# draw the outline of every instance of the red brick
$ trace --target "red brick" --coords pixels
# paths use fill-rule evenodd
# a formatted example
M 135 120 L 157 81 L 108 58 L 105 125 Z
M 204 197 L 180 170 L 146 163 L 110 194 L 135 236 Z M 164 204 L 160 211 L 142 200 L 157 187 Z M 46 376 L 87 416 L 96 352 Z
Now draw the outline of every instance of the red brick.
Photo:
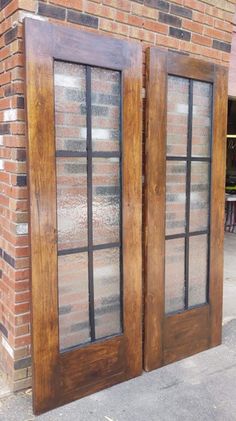
M 20 123 L 22 122 L 15 122 L 11 123 L 11 133 L 14 135 L 24 135 L 25 133 L 26 127 L 24 122 Z
M 206 14 L 209 14 L 211 16 L 216 17 L 223 20 L 227 20 L 226 17 L 228 13 L 221 8 L 219 8 L 215 6 L 210 5 L 206 5 Z
M 154 44 L 155 44 L 156 36 L 156 34 L 152 32 L 148 31 L 143 31 L 142 36 L 142 38 L 141 39 L 147 43 L 149 44 L 147 45 Z
M 225 62 L 229 63 L 230 61 L 230 54 L 222 51 L 222 60 Z
M 3 60 L 10 55 L 11 49 L 10 51 L 10 46 L 7 46 L 3 48 L 0 51 L 0 61 Z
M 25 284 L 27 285 L 29 282 L 28 277 L 29 279 L 30 273 L 29 269 L 25 269 L 23 270 L 19 270 L 15 272 L 15 277 L 16 281 L 21 281 L 24 280 L 24 281 L 24 285 Z M 17 285 L 19 284 L 23 284 L 23 282 L 18 282 Z M 27 281 L 25 281 L 26 280 L 27 278 Z M 27 288 L 28 290 L 28 287 Z M 22 288 L 21 289 L 22 291 Z
M 15 338 L 14 342 L 14 346 L 17 347 L 23 346 L 26 345 L 30 345 L 31 343 L 31 339 L 30 335 L 25 335 L 18 338 Z
M 156 37 L 156 44 L 159 45 L 164 46 L 170 48 L 179 49 L 179 40 L 171 37 L 165 37 L 167 36 L 157 34 Z
M 114 20 L 119 22 L 126 23 L 128 22 L 128 19 L 129 15 L 125 12 L 118 10 L 111 9 L 114 11 Z M 111 16 L 107 15 L 109 16 L 104 16 L 109 18 Z
M 86 2 L 84 9 L 84 12 L 91 14 L 98 15 L 100 15 L 101 5 L 99 4 L 94 3 L 90 2 Z M 114 9 L 110 9 L 113 10 L 113 14 L 114 13 Z
M 183 5 L 193 9 L 204 13 L 205 11 L 205 9 L 206 5 L 198 0 L 184 0 L 183 3 Z
M 12 56 L 5 60 L 4 64 L 5 66 L 5 70 L 8 70 L 18 66 L 23 67 L 24 65 L 24 59 L 23 54 L 16 54 Z
M 123 24 L 118 23 L 108 20 L 102 19 L 100 23 L 100 29 L 105 31 L 117 33 L 116 34 L 128 35 L 129 31 L 129 27 Z
M 128 24 L 135 26 L 142 27 L 144 23 L 144 18 L 142 17 L 135 16 L 129 15 L 128 18 Z
M 18 292 L 27 290 L 29 287 L 29 280 L 27 280 L 25 281 L 19 282 L 19 281 L 15 283 L 15 291 Z
M 143 34 L 144 32 L 142 28 L 130 27 L 129 34 L 130 37 L 136 39 L 141 39 L 143 38 Z
M 15 250 L 15 255 L 16 259 L 18 256 L 19 258 L 22 257 L 28 257 L 29 255 L 29 247 L 17 247 Z
M 182 26 L 183 28 L 195 33 L 202 34 L 204 26 L 202 24 L 195 22 L 192 21 L 187 19 L 183 19 L 182 22 Z
M 196 44 L 199 44 L 204 45 L 210 47 L 212 44 L 212 39 L 205 36 L 204 36 L 197 34 L 192 34 L 192 42 Z
M 10 208 L 12 211 L 25 212 L 28 210 L 28 204 L 26 200 L 16 200 L 12 198 L 10 198 L 9 203 Z
M 5 135 L 7 136 L 3 136 L 3 141 L 5 146 L 8 147 L 15 147 L 17 148 L 26 147 L 26 140 L 24 136 L 19 136 Z
M 84 2 L 83 0 L 66 0 L 66 6 L 68 8 L 75 9 L 81 11 L 83 10 L 83 6 Z M 50 0 L 50 3 L 60 6 L 61 6 L 65 7 L 65 0 Z
M 215 18 L 214 23 L 215 28 L 219 29 L 223 31 L 228 32 L 231 34 L 233 29 L 232 26 L 232 24 L 228 22 L 220 20 L 221 19 L 216 19 Z
M 196 21 L 209 26 L 213 26 L 214 24 L 214 18 L 212 16 L 208 16 L 202 13 L 201 13 L 194 11 L 193 12 L 193 21 Z
M 214 28 L 205 27 L 204 30 L 203 34 L 207 36 L 212 37 L 212 38 L 217 39 L 228 42 L 231 42 L 231 38 L 232 38 L 231 34 L 229 34 L 225 32 L 218 30 Z
M 168 25 L 157 22 L 154 22 L 150 20 L 145 20 L 144 24 L 144 28 L 150 30 L 154 32 L 161 33 L 167 35 L 168 31 Z
M 14 329 L 14 333 L 16 337 L 17 337 L 29 334 L 30 330 L 29 332 L 30 325 L 29 324 L 25 324 L 25 325 L 18 326 Z
M 11 82 L 11 75 L 8 71 L 7 73 L 4 73 L 0 75 L 0 85 L 2 85 L 2 86 Z
M 20 174 L 21 173 L 25 173 L 26 171 L 26 164 L 21 162 L 7 161 L 5 163 L 5 170 L 8 172 L 16 173 Z
M 30 263 L 30 259 L 28 258 L 19 258 L 21 259 L 17 259 L 15 264 L 15 268 L 18 269 L 28 268 Z
M 5 110 L 11 107 L 11 99 L 9 98 L 3 98 L 1 99 L 0 100 L 0 110 Z
M 128 13 L 131 9 L 131 1 L 127 0 L 103 0 L 103 4 L 108 5 L 112 7 L 126 11 L 128 11 Z
M 11 15 L 16 11 L 17 11 L 18 7 L 18 1 L 20 0 L 12 0 L 3 10 L 4 16 L 5 18 L 10 16 Z
M 24 292 L 20 292 L 16 294 L 15 295 L 15 301 L 16 303 L 20 303 L 29 301 L 30 297 L 30 292 L 28 291 Z
M 17 315 L 15 317 L 15 325 L 17 326 L 21 326 L 19 325 L 25 324 L 30 322 L 30 313 L 28 312 L 23 313 L 25 314 Z
M 10 51 L 11 55 L 15 54 L 16 53 L 23 53 L 23 41 L 19 39 L 18 39 L 14 41 L 10 44 Z
M 10 179 L 9 174 L 6 173 L 1 171 L 0 174 L 0 182 L 9 183 Z
M 132 14 L 142 16 L 144 15 L 144 7 L 145 9 L 144 5 L 134 2 L 132 2 Z
M 18 8 L 21 9 L 32 12 L 35 12 L 37 9 L 37 2 L 34 0 L 18 0 Z
M 0 194 L 0 205 L 5 206 L 9 206 L 9 198 L 2 194 Z

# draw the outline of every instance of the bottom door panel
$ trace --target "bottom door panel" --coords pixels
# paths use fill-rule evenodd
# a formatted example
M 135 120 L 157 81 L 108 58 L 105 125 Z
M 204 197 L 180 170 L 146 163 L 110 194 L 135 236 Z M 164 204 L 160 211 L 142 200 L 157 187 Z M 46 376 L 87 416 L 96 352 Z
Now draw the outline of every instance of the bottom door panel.
M 122 336 L 90 345 L 86 348 L 67 353 L 61 357 L 60 366 L 60 379 L 61 377 L 60 391 L 57 397 L 58 401 L 61 404 L 66 403 L 72 399 L 85 396 L 96 391 L 126 379 L 126 368 L 124 365 L 126 350 Z M 70 376 L 68 376 L 68 372 L 70 372 Z
M 171 363 L 207 349 L 209 346 L 209 327 L 210 329 L 209 320 L 209 304 L 204 306 L 174 315 L 166 317 L 164 323 L 164 336 L 163 345 L 164 349 L 163 364 L 165 365 Z

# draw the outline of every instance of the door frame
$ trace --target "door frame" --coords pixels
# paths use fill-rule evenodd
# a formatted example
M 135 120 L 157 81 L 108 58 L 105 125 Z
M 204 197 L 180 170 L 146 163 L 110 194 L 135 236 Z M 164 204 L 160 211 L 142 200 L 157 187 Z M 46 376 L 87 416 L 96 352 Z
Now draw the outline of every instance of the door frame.
M 227 113 L 227 82 L 228 74 L 227 69 L 219 65 L 171 52 L 165 51 L 156 47 L 152 47 L 147 50 L 146 79 L 147 83 L 146 122 L 145 171 L 145 288 L 144 345 L 144 368 L 148 371 L 221 343 L 222 319 L 223 271 L 224 208 L 225 192 L 225 157 L 226 149 L 225 144 Z M 211 202 L 210 251 L 209 296 L 208 304 L 178 314 L 178 321 L 172 316 L 165 316 L 165 286 L 164 282 L 165 266 L 165 237 L 166 151 L 167 119 L 167 74 L 213 83 L 213 138 L 211 188 Z M 176 352 L 172 350 L 164 354 L 164 348 L 169 346 L 176 331 L 177 324 L 182 325 L 182 335 L 185 335 L 194 320 L 198 321 L 195 327 L 207 324 L 208 328 L 201 333 L 197 327 L 195 333 L 199 338 L 198 343 Z M 171 335 L 164 335 L 164 329 L 169 331 Z M 179 341 L 184 338 L 180 334 Z M 189 315 L 183 316 L 188 311 Z
M 142 58 L 141 47 L 136 43 L 40 21 L 26 18 L 25 23 L 25 53 L 28 147 L 28 178 L 30 207 L 31 289 L 33 387 L 33 402 L 34 412 L 38 414 L 140 374 L 142 370 L 142 293 L 141 262 L 142 252 L 141 241 L 142 201 L 141 104 Z M 56 190 L 53 65 L 54 59 L 122 71 L 122 90 L 123 94 L 122 115 L 123 142 L 122 177 L 123 207 L 122 211 L 123 259 L 123 333 L 103 340 L 99 340 L 87 346 L 80 346 L 68 352 L 59 353 L 57 257 Z

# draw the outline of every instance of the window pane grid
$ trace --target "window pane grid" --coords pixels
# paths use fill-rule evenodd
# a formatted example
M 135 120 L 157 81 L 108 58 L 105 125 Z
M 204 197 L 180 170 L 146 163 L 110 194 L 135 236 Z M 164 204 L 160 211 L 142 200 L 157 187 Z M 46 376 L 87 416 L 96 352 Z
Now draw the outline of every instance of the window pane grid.
M 66 90 L 63 85 L 63 94 L 61 99 L 60 85 L 55 94 L 56 108 L 72 122 L 72 117 L 69 113 L 74 112 L 75 104 L 69 104 L 69 111 L 62 102 L 66 96 L 78 103 L 74 117 L 79 116 L 79 122 L 74 118 L 73 122 L 77 131 L 72 140 L 63 139 L 63 132 L 61 126 L 62 116 L 59 115 L 56 128 L 56 143 L 57 173 L 59 163 L 71 158 L 71 172 L 78 172 L 78 164 L 75 158 L 85 158 L 86 172 L 87 181 L 84 186 L 87 197 L 87 235 L 83 245 L 68 247 L 58 247 L 58 259 L 72 259 L 75 269 L 65 266 L 69 276 L 73 273 L 73 288 L 78 290 L 77 297 L 78 307 L 81 294 L 76 284 L 76 270 L 79 285 L 82 279 L 79 268 L 80 256 L 84 256 L 83 265 L 83 283 L 87 277 L 88 315 L 88 322 L 84 318 L 68 326 L 69 310 L 70 304 L 61 308 L 65 292 L 61 287 L 62 277 L 59 272 L 59 315 L 60 347 L 62 351 L 102 338 L 120 334 L 123 328 L 122 265 L 122 176 L 121 133 L 122 123 L 121 119 L 122 89 L 120 72 L 86 66 L 63 63 L 67 71 L 72 71 L 72 76 L 61 74 L 61 66 L 55 67 L 55 82 L 62 86 L 65 80 L 73 84 Z M 103 222 L 107 224 L 108 230 L 118 230 L 119 234 L 112 238 L 102 237 Z M 95 203 L 99 203 L 106 218 L 101 221 L 99 214 L 94 216 Z M 98 238 L 94 228 L 100 222 L 100 236 Z M 111 74 L 112 83 L 108 86 L 110 81 L 100 79 L 106 76 L 108 80 Z M 76 309 L 72 316 L 83 314 Z M 115 221 L 113 213 L 115 205 L 117 209 Z M 62 276 L 65 284 L 66 275 L 65 270 Z M 116 223 L 110 228 L 109 224 L 112 220 Z M 69 136 L 69 123 L 65 129 Z M 68 278 L 68 291 L 70 288 L 70 279 Z M 102 209 L 104 198 L 106 207 Z M 80 88 L 75 84 L 79 80 Z M 112 92 L 107 92 L 107 88 L 111 88 Z M 111 173 L 117 167 L 116 174 Z M 88 262 L 86 271 L 84 262 Z M 76 74 L 80 73 L 80 81 Z M 76 181 L 74 175 L 74 189 Z
M 56 150 L 56 157 L 83 157 L 87 158 L 88 154 L 88 152 L 83 152 L 71 151 L 67 150 L 67 151 L 62 150 L 58 150 L 57 152 Z M 95 158 L 118 158 L 121 156 L 120 152 L 116 152 L 98 151 L 91 151 L 91 156 Z
M 58 250 L 58 256 L 63 255 L 79 253 L 88 252 L 88 247 L 80 247 L 78 248 L 74 248 L 68 249 Z M 91 246 L 91 248 L 93 251 L 107 249 L 117 247 L 115 248 L 120 248 L 121 246 L 121 244 L 117 242 L 116 243 L 112 243 L 100 244 Z
M 200 145 L 204 150 L 203 154 L 200 151 L 199 156 L 193 156 L 193 125 L 197 118 L 194 100 L 194 96 L 196 93 L 195 80 L 189 78 L 188 83 L 188 104 L 179 105 L 179 110 L 184 107 L 188 110 L 187 127 L 187 139 L 186 156 L 174 154 L 174 155 L 169 154 L 169 148 L 167 148 L 167 154 L 166 161 L 169 162 L 173 161 L 186 163 L 186 185 L 185 208 L 185 231 L 174 234 L 168 234 L 164 237 L 169 241 L 174 241 L 178 239 L 184 239 L 185 246 L 184 259 L 184 305 L 181 311 L 189 309 L 194 307 L 192 300 L 190 302 L 190 293 L 189 291 L 192 272 L 190 268 L 190 238 L 196 238 L 207 237 L 206 262 L 207 266 L 206 275 L 206 283 L 205 302 L 208 302 L 209 288 L 209 253 L 210 231 L 210 216 L 211 200 L 210 196 L 211 176 L 211 167 L 212 129 L 212 96 L 213 98 L 212 84 L 204 84 L 209 85 L 207 89 L 210 97 L 210 105 L 208 109 L 210 115 L 208 131 L 208 146 L 203 145 L 202 136 Z M 191 221 L 190 217 L 192 209 L 191 196 L 191 189 L 193 188 L 191 178 L 193 165 L 203 163 L 208 164 L 208 214 L 207 229 L 191 230 Z M 195 132 L 194 143 L 194 154 L 197 149 L 196 142 L 197 138 Z M 169 314 L 175 311 L 170 308 L 169 310 L 167 305 L 165 311 Z M 191 249 L 191 265 L 193 261 L 193 252 Z M 173 85 L 173 76 L 171 76 L 171 82 Z M 204 108 L 203 106 L 199 112 L 203 112 Z M 195 186 L 200 189 L 205 186 Z M 209 156 L 203 156 L 206 152 Z M 171 104 L 171 113 L 173 107 Z M 197 303 L 196 305 L 203 304 L 201 303 Z
M 183 233 L 176 234 L 170 235 L 166 235 L 165 238 L 167 240 L 169 240 L 177 238 L 184 238 L 186 237 L 186 233 L 185 232 Z M 189 232 L 189 237 L 202 235 L 205 234 L 209 234 L 209 230 L 199 230 L 201 231 Z
M 191 181 L 191 165 L 192 143 L 192 128 L 193 106 L 193 81 L 189 80 L 189 102 L 188 125 L 187 148 L 187 170 L 186 193 L 186 226 L 185 249 L 185 300 L 184 298 L 185 305 L 185 309 L 189 308 L 188 307 L 189 293 L 189 240 L 190 218 L 190 203 Z
M 192 161 L 190 162 L 209 162 L 209 163 L 211 162 L 211 158 L 203 157 L 192 157 L 191 155 L 191 158 L 188 158 Z M 171 156 L 167 156 L 166 159 L 168 161 L 187 161 L 188 159 L 187 157 Z
M 87 207 L 88 215 L 87 214 L 88 221 L 88 270 L 89 292 L 89 315 L 90 323 L 91 341 L 93 342 L 95 339 L 95 327 L 94 304 L 94 289 L 93 266 L 93 253 L 92 249 L 93 241 L 93 213 L 92 202 L 93 198 L 92 185 L 92 157 L 91 153 L 92 149 L 92 115 L 91 92 L 91 68 L 88 66 L 86 66 L 86 99 L 87 121 L 87 143 L 86 147 L 87 151 L 87 182 L 88 200 Z

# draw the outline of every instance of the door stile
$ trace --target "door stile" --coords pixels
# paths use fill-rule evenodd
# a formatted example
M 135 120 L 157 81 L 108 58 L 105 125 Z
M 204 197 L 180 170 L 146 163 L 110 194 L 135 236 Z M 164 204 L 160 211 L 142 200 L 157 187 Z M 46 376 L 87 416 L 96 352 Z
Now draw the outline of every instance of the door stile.
M 142 370 L 142 346 L 138 346 L 142 341 L 142 144 L 141 140 L 142 126 L 142 101 L 141 97 L 142 81 L 140 75 L 142 72 L 142 60 L 141 47 L 138 46 L 138 55 L 135 49 L 132 53 L 132 59 L 130 67 L 124 69 L 122 82 L 123 90 L 122 119 L 123 135 L 123 150 L 122 167 L 123 171 L 122 184 L 123 191 L 122 234 L 125 241 L 123 241 L 123 279 L 137 279 L 136 283 L 126 282 L 126 288 L 123 287 L 124 306 L 123 317 L 124 326 L 129 327 L 125 336 L 127 355 L 132 354 L 132 359 L 127 363 L 126 374 L 127 379 L 141 374 Z M 138 113 L 132 118 L 127 118 L 133 106 L 134 101 L 137 105 Z M 137 314 L 135 322 L 133 314 Z M 133 259 L 134 255 L 139 258 Z M 139 298 L 137 301 L 137 294 Z
M 167 72 L 167 58 L 165 52 L 159 51 L 159 54 L 152 54 L 152 49 L 149 49 L 147 55 L 147 65 L 146 69 L 147 91 L 146 134 L 145 161 L 145 279 L 145 317 L 144 324 L 145 328 L 144 343 L 144 368 L 148 371 L 162 366 L 163 362 L 163 340 L 162 335 L 164 319 L 164 267 L 165 245 L 163 239 L 165 235 L 165 188 L 166 182 L 165 169 L 166 143 L 165 145 L 166 131 L 166 112 L 167 108 L 166 99 L 167 80 L 166 76 Z M 156 219 L 156 212 L 160 215 Z
M 56 203 L 56 174 L 54 158 L 55 151 L 54 110 L 53 61 L 51 54 L 51 31 L 44 33 L 44 37 L 39 37 L 37 47 L 42 53 L 37 55 L 35 48 L 34 37 L 37 37 L 37 26 L 31 25 L 30 29 L 31 33 L 30 37 L 25 36 L 25 46 L 27 53 L 25 60 L 26 77 L 27 83 L 26 95 L 27 113 L 31 114 L 27 121 L 28 144 L 27 153 L 28 174 L 30 172 L 29 193 L 30 211 L 29 224 L 31 257 L 31 278 L 38 281 L 31 283 L 31 293 L 32 353 L 34 357 L 32 361 L 33 379 L 37 378 L 37 382 L 34 382 L 33 404 L 36 412 L 40 412 L 46 401 L 56 399 L 58 391 L 56 377 L 58 372 L 57 349 L 59 343 L 57 315 L 58 303 L 57 274 Z M 36 394 L 38 400 L 43 402 L 39 407 L 35 399 Z M 43 282 L 43 289 L 41 279 L 50 279 L 50 282 Z M 40 137 L 41 142 L 32 142 L 32 140 Z M 47 97 L 47 102 L 43 101 Z
M 224 223 L 225 201 L 225 181 L 226 145 L 227 123 L 227 103 L 226 99 L 228 96 L 228 72 L 226 68 L 215 65 L 213 101 L 214 99 L 213 122 L 213 140 L 212 181 L 212 188 L 211 195 L 213 205 L 211 209 L 211 235 L 210 274 L 209 297 L 209 301 L 211 309 L 210 346 L 213 347 L 221 344 L 222 332 L 222 312 L 223 290 L 223 275 L 224 253 Z

